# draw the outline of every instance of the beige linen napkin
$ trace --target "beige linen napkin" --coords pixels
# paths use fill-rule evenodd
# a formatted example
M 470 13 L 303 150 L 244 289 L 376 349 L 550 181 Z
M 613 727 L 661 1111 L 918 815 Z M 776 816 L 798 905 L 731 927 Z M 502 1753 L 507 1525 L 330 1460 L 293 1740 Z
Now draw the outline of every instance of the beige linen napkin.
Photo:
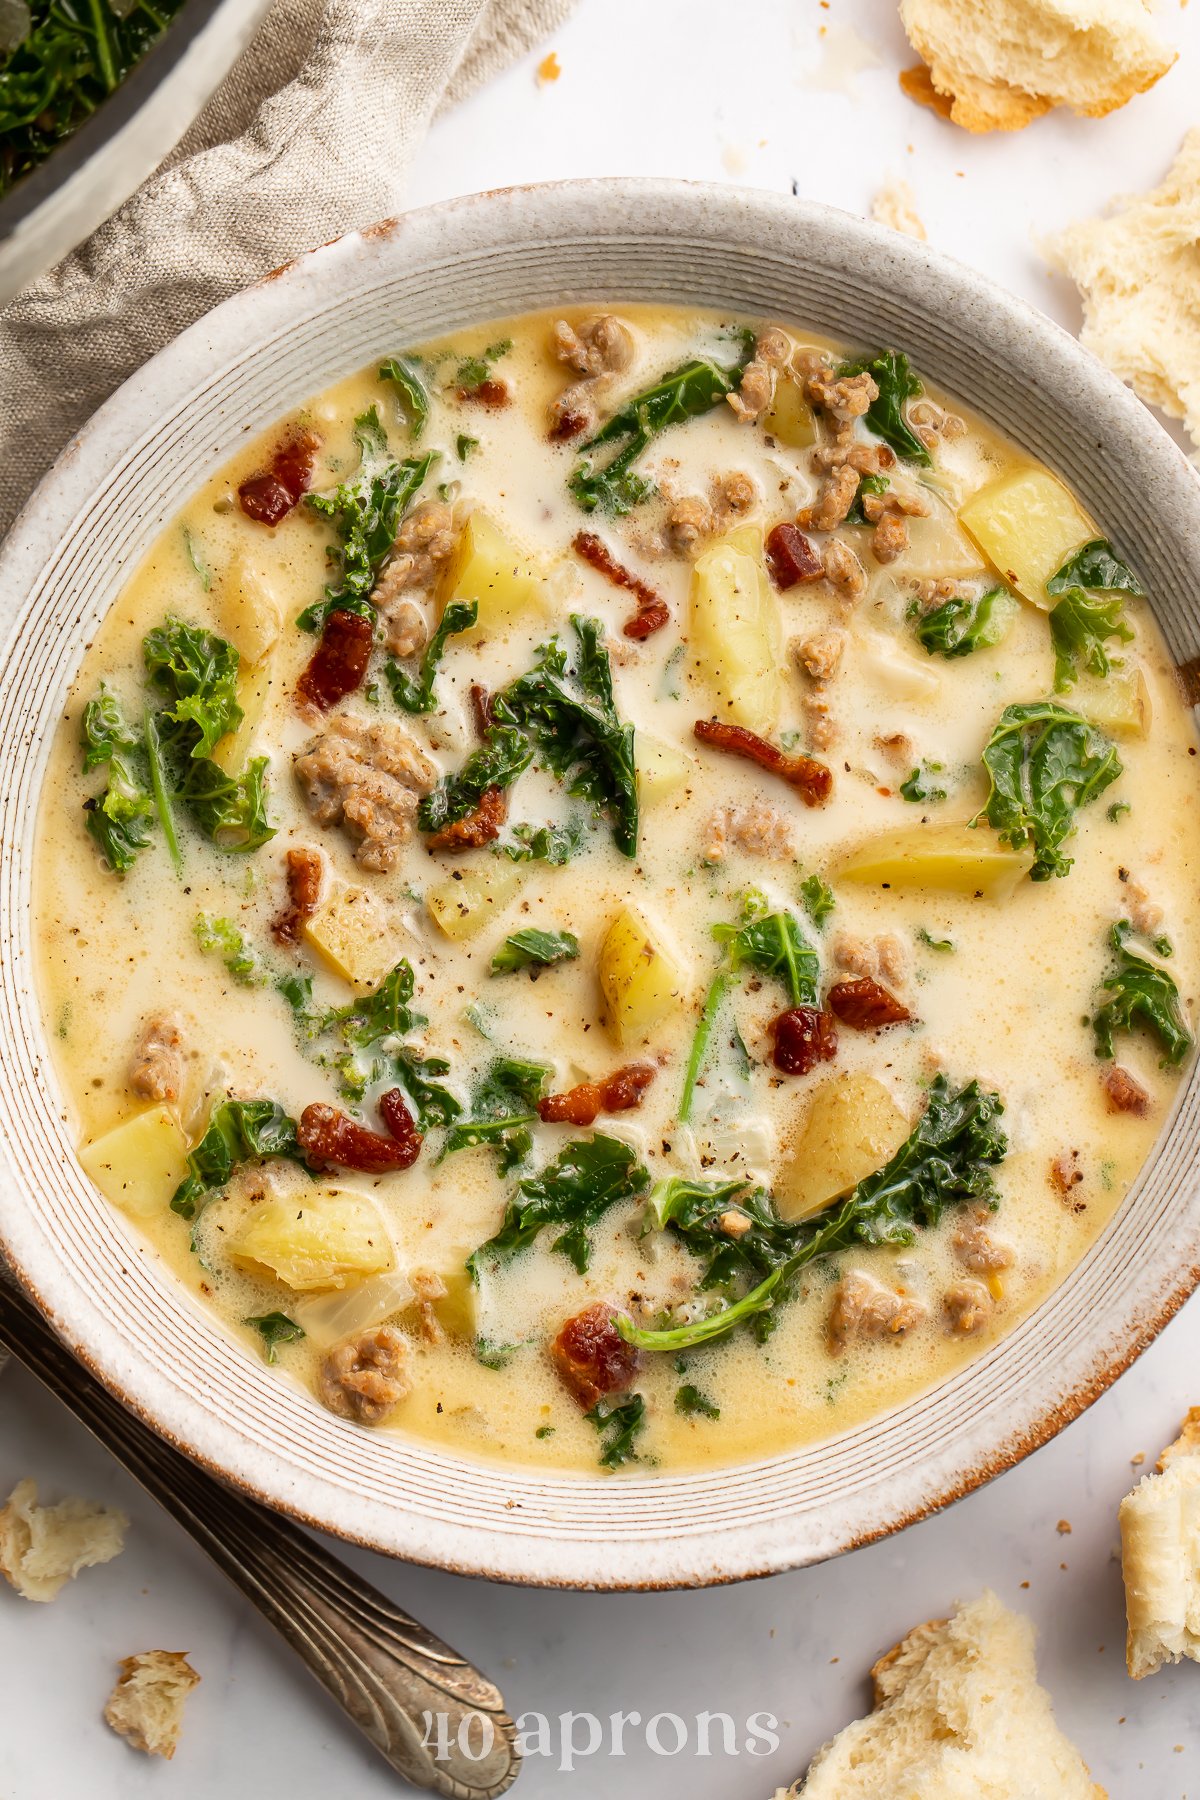
M 81 248 L 0 312 L 0 535 L 7 530 L 28 493 L 70 436 L 127 375 L 209 307 L 306 248 L 400 210 L 407 163 L 432 116 L 444 104 L 464 96 L 564 20 L 575 0 L 277 0 L 260 33 L 164 166 Z

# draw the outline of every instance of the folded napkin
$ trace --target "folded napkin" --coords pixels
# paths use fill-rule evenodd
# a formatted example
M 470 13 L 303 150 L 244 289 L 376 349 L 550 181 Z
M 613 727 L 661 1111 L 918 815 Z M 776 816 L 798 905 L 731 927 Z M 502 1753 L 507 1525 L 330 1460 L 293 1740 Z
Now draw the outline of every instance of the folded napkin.
M 399 211 L 407 165 L 433 114 L 479 85 L 565 19 L 575 0 L 277 0 L 262 29 L 168 161 L 79 250 L 0 311 L 0 536 L 7 530 L 28 493 L 72 434 L 127 375 L 212 305 L 314 244 Z

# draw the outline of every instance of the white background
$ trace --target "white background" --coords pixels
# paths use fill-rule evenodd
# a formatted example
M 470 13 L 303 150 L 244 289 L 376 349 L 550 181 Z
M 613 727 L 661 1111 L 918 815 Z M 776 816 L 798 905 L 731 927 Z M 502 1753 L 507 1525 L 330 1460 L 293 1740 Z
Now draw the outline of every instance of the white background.
M 1200 1800 L 1200 1670 L 1189 1664 L 1135 1686 L 1125 1676 L 1115 1506 L 1135 1478 L 1134 1453 L 1156 1454 L 1200 1392 L 1200 1302 L 1195 1302 L 1091 1412 L 1021 1467 L 932 1521 L 819 1569 L 712 1592 L 604 1597 L 510 1590 L 351 1554 L 351 1562 L 500 1681 L 513 1713 L 591 1711 L 775 1713 L 781 1742 L 774 1757 L 657 1758 L 643 1748 L 620 1762 L 596 1757 L 568 1775 L 543 1758 L 530 1761 L 516 1790 L 528 1799 L 600 1800 L 619 1788 L 644 1800 L 761 1800 L 800 1772 L 821 1740 L 868 1705 L 868 1664 L 908 1628 L 988 1585 L 1038 1623 L 1041 1668 L 1061 1720 L 1114 1800 Z M 1074 327 L 1078 308 L 1068 284 L 1045 273 L 1035 238 L 1099 208 L 1114 192 L 1157 184 L 1188 126 L 1199 121 L 1200 9 L 1161 8 L 1165 29 L 1182 50 L 1180 65 L 1154 90 L 1104 122 L 1049 117 L 1020 135 L 974 139 L 909 104 L 896 81 L 910 57 L 890 0 L 587 0 L 554 42 L 563 75 L 549 86 L 534 79 L 540 51 L 434 127 L 412 175 L 415 205 L 487 187 L 577 175 L 640 174 L 738 181 L 865 211 L 884 176 L 903 173 L 912 182 L 931 240 Z M 0 1384 L 0 1499 L 18 1477 L 33 1473 L 48 1498 L 76 1492 L 119 1503 L 134 1520 L 126 1552 L 114 1565 L 86 1573 L 52 1607 L 33 1607 L 0 1590 L 0 1800 L 136 1800 L 151 1793 L 181 1800 L 370 1800 L 399 1790 L 305 1675 L 185 1538 L 26 1375 L 11 1369 Z M 99 1722 L 118 1657 L 148 1647 L 186 1648 L 201 1674 L 179 1755 L 170 1767 L 135 1756 Z M 849 93 L 829 80 L 829 62 L 855 62 L 855 27 L 870 49 Z

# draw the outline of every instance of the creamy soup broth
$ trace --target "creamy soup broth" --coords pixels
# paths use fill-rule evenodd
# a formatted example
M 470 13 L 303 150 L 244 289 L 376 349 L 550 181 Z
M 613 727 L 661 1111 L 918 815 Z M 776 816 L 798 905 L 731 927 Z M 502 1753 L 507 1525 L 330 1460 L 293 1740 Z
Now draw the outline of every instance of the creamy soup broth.
M 42 803 L 35 904 L 41 992 L 72 1128 L 89 1172 L 131 1219 L 143 1255 L 160 1261 L 276 1371 L 355 1420 L 484 1456 L 591 1473 L 627 1427 L 628 1468 L 668 1470 L 771 1453 L 842 1431 L 946 1377 L 1014 1326 L 1073 1266 L 1119 1205 L 1161 1128 L 1177 1090 L 1197 965 L 1195 738 L 1148 602 L 1092 556 L 1062 586 L 1090 627 L 1058 689 L 1048 581 L 1104 529 L 1018 449 L 929 387 L 886 412 L 889 367 L 839 375 L 844 350 L 806 332 L 686 312 L 619 306 L 513 319 L 407 354 L 429 415 L 414 437 L 411 389 L 370 369 L 326 392 L 241 452 L 163 529 L 86 652 L 57 736 Z M 640 817 L 630 846 L 630 794 L 605 807 L 570 794 L 529 709 L 509 731 L 534 744 L 530 765 L 502 790 L 489 842 L 432 849 L 421 821 L 346 803 L 344 719 L 367 787 L 403 732 L 430 787 L 461 771 L 503 699 L 553 636 L 576 665 L 572 613 L 601 622 L 619 731 L 632 725 Z M 214 750 L 234 779 L 262 756 L 271 837 L 250 852 L 210 842 L 211 812 L 181 796 L 176 720 L 157 725 L 178 870 L 157 809 L 132 828 L 146 840 L 116 874 L 84 821 L 115 765 L 80 772 L 84 709 L 104 687 L 120 708 L 129 792 L 154 797 L 143 719 L 180 696 L 148 678 L 142 641 L 171 618 L 234 644 L 243 723 Z M 939 1220 L 912 1224 L 910 1243 L 849 1240 L 801 1264 L 730 1334 L 692 1343 L 687 1331 L 739 1302 L 893 1156 L 935 1092 L 952 1100 L 973 1082 L 1002 1103 L 1003 1160 L 966 1156 Z M 414 1121 L 413 1057 L 445 1061 L 423 1077 L 462 1110 L 453 1123 L 428 1122 L 413 1166 L 380 1172 L 235 1153 L 226 1180 L 196 1184 L 191 1218 L 170 1205 L 221 1102 L 267 1098 L 289 1122 L 326 1106 L 395 1147 L 378 1102 L 393 1089 Z M 308 500 L 360 479 L 355 420 L 376 408 L 375 468 L 438 452 L 409 508 L 409 538 L 378 546 L 364 577 L 371 660 L 361 683 L 325 709 L 306 673 L 319 641 L 296 617 L 344 588 L 337 520 Z M 1044 877 L 990 805 L 984 752 L 1008 707 L 1047 701 L 1083 729 L 1099 792 L 1070 808 L 1069 872 Z M 525 1247 L 467 1258 L 499 1233 L 518 1187 L 598 1135 L 615 1141 L 621 1195 L 560 1249 L 574 1214 L 544 1225 Z M 566 1103 L 591 1124 L 533 1121 L 442 1156 L 448 1130 L 473 1114 L 489 1070 L 506 1059 L 544 1068 L 534 1095 L 559 1095 L 633 1067 L 639 1104 L 614 1111 L 622 1086 Z M 631 398 L 698 358 L 725 376 L 703 411 L 654 432 L 629 464 L 638 483 L 586 485 L 629 438 L 582 448 Z M 1110 1057 L 1096 1054 L 1103 981 L 1135 957 L 1148 964 L 1159 1013 L 1118 1019 Z M 447 638 L 427 712 L 398 706 L 385 664 L 419 687 L 421 644 L 452 601 L 478 605 L 476 624 Z M 405 962 L 419 1022 L 363 1048 L 363 1018 L 336 1021 Z M 658 1220 L 671 1178 L 732 1185 L 706 1237 Z M 597 1303 L 609 1373 L 573 1374 L 559 1332 Z M 329 1258 L 262 1227 L 347 1205 L 352 1213 Z M 289 851 L 306 851 L 318 910 L 281 941 Z M 788 760 L 784 773 L 696 736 L 696 721 L 741 728 Z M 508 939 L 531 930 L 577 941 L 519 940 L 559 959 L 491 972 Z M 382 1330 L 382 1389 L 355 1378 Z M 946 656 L 952 634 L 948 603 L 981 642 Z M 628 1345 L 615 1319 L 682 1341 Z M 584 531 L 646 592 L 618 585 Z M 765 1228 L 763 1262 L 737 1262 L 740 1245 Z M 1096 635 L 1099 606 L 1133 636 Z M 723 1246 L 729 1279 L 701 1285 Z M 339 750 L 302 778 L 313 744 Z

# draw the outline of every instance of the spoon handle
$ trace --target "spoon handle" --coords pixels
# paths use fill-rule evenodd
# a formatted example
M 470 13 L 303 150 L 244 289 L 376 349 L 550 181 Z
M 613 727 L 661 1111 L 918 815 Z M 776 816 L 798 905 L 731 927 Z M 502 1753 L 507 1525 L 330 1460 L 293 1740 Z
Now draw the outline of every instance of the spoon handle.
M 191 1536 L 284 1638 L 392 1769 L 415 1785 L 458 1800 L 487 1800 L 508 1790 L 520 1769 L 514 1727 L 498 1690 L 476 1669 L 305 1534 L 277 1515 L 227 1489 L 139 1422 L 63 1347 L 39 1314 L 8 1282 L 0 1278 L 0 1343 L 41 1380 Z

